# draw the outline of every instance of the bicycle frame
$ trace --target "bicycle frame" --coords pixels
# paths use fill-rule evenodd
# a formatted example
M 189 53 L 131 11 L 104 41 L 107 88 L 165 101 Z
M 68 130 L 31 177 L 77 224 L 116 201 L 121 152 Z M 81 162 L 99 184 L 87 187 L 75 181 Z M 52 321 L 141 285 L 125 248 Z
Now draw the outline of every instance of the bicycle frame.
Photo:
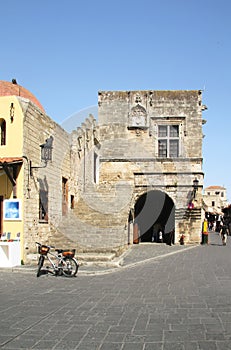
M 73 277 L 77 274 L 79 266 L 77 259 L 74 259 L 75 249 L 69 250 L 57 249 L 53 246 L 47 246 L 40 243 L 36 242 L 39 248 L 39 258 L 38 263 L 37 278 L 42 274 L 46 274 L 51 273 L 52 275 L 59 276 L 63 275 L 67 277 Z M 55 253 L 50 251 L 50 249 L 55 249 Z M 44 263 L 45 259 L 46 261 L 45 266 Z
M 54 274 L 59 270 L 59 266 L 58 266 L 61 261 L 63 261 L 63 257 L 59 254 L 56 254 L 49 251 L 47 255 L 44 258 L 48 260 L 50 262 L 52 269 L 53 267 Z M 49 271 L 49 266 L 47 266 L 47 271 L 52 273 L 53 272 Z M 55 265 L 54 258 L 56 262 L 57 260 L 57 265 L 56 263 Z M 53 256 L 53 260 L 51 257 L 49 256 Z

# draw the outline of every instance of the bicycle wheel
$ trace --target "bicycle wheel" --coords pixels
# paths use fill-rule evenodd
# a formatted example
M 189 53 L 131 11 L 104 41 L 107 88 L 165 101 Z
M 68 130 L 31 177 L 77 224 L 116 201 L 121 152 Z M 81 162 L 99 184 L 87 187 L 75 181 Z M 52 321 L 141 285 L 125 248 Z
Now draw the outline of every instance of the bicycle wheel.
M 73 277 L 77 274 L 78 270 L 78 265 L 75 259 L 74 259 L 70 257 L 66 257 L 64 258 L 63 259 L 63 265 L 62 267 L 63 275 L 67 277 Z
M 44 261 L 44 256 L 42 256 L 40 255 L 38 264 L 37 277 L 39 277 L 41 273 L 41 269 L 43 265 Z

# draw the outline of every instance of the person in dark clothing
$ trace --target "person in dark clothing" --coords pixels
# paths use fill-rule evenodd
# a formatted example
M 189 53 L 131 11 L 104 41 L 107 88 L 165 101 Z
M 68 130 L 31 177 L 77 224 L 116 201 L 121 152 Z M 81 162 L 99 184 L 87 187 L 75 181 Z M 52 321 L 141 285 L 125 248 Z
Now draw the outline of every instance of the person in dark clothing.
M 166 244 L 172 246 L 170 245 L 174 244 L 175 236 L 175 229 L 171 230 L 170 232 L 166 233 L 165 238 L 165 240 Z
M 220 234 L 223 246 L 224 245 L 226 245 L 227 241 L 227 237 L 229 232 L 228 229 L 227 225 L 225 224 L 221 226 Z

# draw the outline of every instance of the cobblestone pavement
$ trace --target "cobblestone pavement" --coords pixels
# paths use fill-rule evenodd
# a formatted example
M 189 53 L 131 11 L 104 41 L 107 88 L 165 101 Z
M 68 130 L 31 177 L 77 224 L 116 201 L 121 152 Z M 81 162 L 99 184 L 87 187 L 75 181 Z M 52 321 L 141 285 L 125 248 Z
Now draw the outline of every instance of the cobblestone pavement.
M 230 252 L 231 238 L 229 236 L 227 246 L 222 246 L 218 233 L 210 233 L 210 244 L 196 247 L 155 245 L 135 245 L 124 257 L 124 265 L 120 268 L 107 270 L 103 273 L 91 275 L 80 273 L 73 279 L 43 275 L 37 279 L 34 273 L 26 273 L 22 270 L 0 270 L 0 349 L 25 349 L 132 350 L 224 350 L 231 349 L 231 274 L 230 270 L 231 256 Z

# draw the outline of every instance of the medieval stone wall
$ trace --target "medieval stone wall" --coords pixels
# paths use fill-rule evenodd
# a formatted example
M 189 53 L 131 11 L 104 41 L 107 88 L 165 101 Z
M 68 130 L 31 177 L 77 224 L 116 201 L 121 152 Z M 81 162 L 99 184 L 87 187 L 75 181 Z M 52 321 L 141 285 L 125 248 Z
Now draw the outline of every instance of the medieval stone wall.
M 97 123 L 93 116 L 89 116 L 70 136 L 70 149 L 68 135 L 51 120 L 35 114 L 35 110 L 30 105 L 27 109 L 25 120 L 27 136 L 25 146 L 25 154 L 36 164 L 40 164 L 40 150 L 37 144 L 42 144 L 47 137 L 55 132 L 54 141 L 54 161 L 44 169 L 33 171 L 33 176 L 30 180 L 30 198 L 27 203 L 33 210 L 28 220 L 27 244 L 33 245 L 36 235 L 54 242 L 58 242 L 58 237 L 76 245 L 77 251 L 116 250 L 121 249 L 133 241 L 131 224 L 134 220 L 133 214 L 136 203 L 142 195 L 151 191 L 162 191 L 174 202 L 175 217 L 176 243 L 183 232 L 189 242 L 199 242 L 202 217 L 201 194 L 203 183 L 202 158 L 202 97 L 200 91 L 112 91 L 100 92 L 99 94 L 99 118 Z M 175 158 L 159 158 L 158 153 L 158 125 L 179 125 L 179 155 Z M 38 200 L 38 178 L 45 179 L 49 180 L 50 212 L 51 225 L 54 224 L 54 229 L 49 228 L 50 232 L 38 222 L 37 204 Z M 62 177 L 66 177 L 69 182 L 68 195 L 75 198 L 73 207 L 68 206 L 67 214 L 62 216 Z M 192 185 L 195 178 L 199 179 L 199 187 L 195 198 L 192 197 Z M 188 204 L 193 199 L 194 211 L 188 210 Z M 36 129 L 38 136 L 34 135 Z
M 201 192 L 203 184 L 202 159 L 202 100 L 201 91 L 134 91 L 130 92 L 122 91 L 100 91 L 98 100 L 99 108 L 99 119 L 97 124 L 93 116 L 89 116 L 76 131 L 72 132 L 71 151 L 71 167 L 78 190 L 78 199 L 75 207 L 60 224 L 59 229 L 70 239 L 76 242 L 79 250 L 116 249 L 132 242 L 130 227 L 131 214 L 137 201 L 143 194 L 153 190 L 161 191 L 167 195 L 173 200 L 175 208 L 175 219 L 176 241 L 183 232 L 189 242 L 199 242 L 202 216 L 201 199 Z M 179 125 L 179 158 L 158 158 L 158 128 L 159 124 L 168 125 Z M 194 211 L 188 210 L 188 204 L 192 199 L 192 185 L 195 178 L 199 179 L 199 186 L 196 196 L 193 200 L 194 204 Z
M 130 186 L 128 191 L 123 193 L 123 196 L 132 207 L 141 193 L 155 189 L 165 192 L 173 199 L 176 207 L 176 230 L 179 236 L 184 231 L 190 241 L 199 241 L 201 224 L 201 189 L 203 185 L 202 158 L 202 100 L 201 91 L 138 91 L 128 92 L 100 91 L 99 96 L 99 115 L 100 139 L 102 146 L 100 150 L 100 182 L 108 183 L 124 181 Z M 170 125 L 179 124 L 180 144 L 179 157 L 175 159 L 158 158 L 158 129 L 159 124 Z M 199 180 L 200 187 L 197 193 L 197 198 L 194 202 L 198 214 L 188 212 L 187 207 L 192 195 L 192 184 L 195 177 Z
M 62 177 L 68 180 L 69 194 L 74 193 L 70 171 L 70 142 L 68 133 L 63 130 L 60 126 L 43 113 L 33 104 L 27 100 L 20 98 L 20 102 L 24 112 L 24 146 L 23 148 L 24 162 L 24 241 L 25 255 L 24 260 L 29 253 L 33 253 L 36 249 L 35 241 L 39 241 L 45 244 L 54 240 L 54 236 L 57 235 L 56 228 L 63 217 L 62 210 Z M 44 223 L 39 220 L 39 190 L 41 188 L 48 192 L 48 210 L 49 216 L 48 223 Z M 48 161 L 47 166 L 44 168 L 44 163 L 41 159 L 41 147 L 51 135 L 53 138 L 52 161 Z M 70 196 L 68 196 L 68 201 L 70 201 Z M 71 202 L 68 202 L 69 207 Z

